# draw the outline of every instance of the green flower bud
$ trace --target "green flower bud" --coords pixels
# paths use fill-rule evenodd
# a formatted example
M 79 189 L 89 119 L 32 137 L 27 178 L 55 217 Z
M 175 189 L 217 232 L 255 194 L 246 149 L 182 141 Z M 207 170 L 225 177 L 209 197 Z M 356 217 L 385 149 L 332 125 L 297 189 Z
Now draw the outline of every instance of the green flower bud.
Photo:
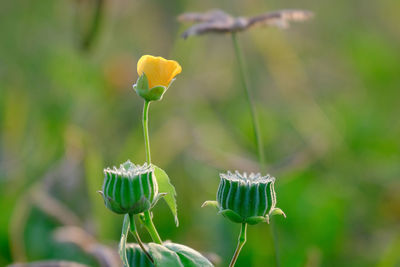
M 102 194 L 106 207 L 118 214 L 127 214 L 125 213 L 136 214 L 141 213 L 149 209 L 159 199 L 158 186 L 154 174 L 153 166 L 145 164 L 141 166 L 136 165 L 128 161 L 123 164 L 121 164 L 118 170 L 115 166 L 113 169 L 109 168 L 104 170 L 105 176 Z
M 269 217 L 277 214 L 286 215 L 278 208 L 276 208 L 276 196 L 274 186 L 275 178 L 268 175 L 264 176 L 252 173 L 249 175 L 245 174 L 247 173 L 241 174 L 237 171 L 234 173 L 229 172 L 225 174 L 220 174 L 221 178 L 217 194 L 217 201 L 210 201 L 205 203 L 205 205 L 211 204 L 218 207 L 220 213 L 229 219 L 234 222 L 241 223 L 256 224 L 260 222 L 269 222 Z
M 126 254 L 129 265 L 129 266 L 146 267 L 155 267 L 143 251 L 138 244 L 134 244 L 132 243 L 126 245 Z M 148 247 L 145 243 L 144 245 L 146 250 L 148 251 Z

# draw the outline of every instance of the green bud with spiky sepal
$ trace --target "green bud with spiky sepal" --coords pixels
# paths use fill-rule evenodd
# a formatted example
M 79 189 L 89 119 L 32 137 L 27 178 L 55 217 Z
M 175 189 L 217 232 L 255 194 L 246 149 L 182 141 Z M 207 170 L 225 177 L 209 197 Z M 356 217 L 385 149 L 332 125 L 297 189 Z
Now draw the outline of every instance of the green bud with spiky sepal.
M 112 211 L 119 214 L 138 214 L 150 209 L 159 198 L 157 181 L 154 176 L 154 169 L 151 165 L 145 164 L 142 166 L 136 165 L 128 161 L 120 165 L 120 168 L 108 168 L 104 170 L 105 177 L 101 194 L 103 197 L 106 207 Z
M 256 223 L 265 222 L 269 223 L 269 217 L 278 214 L 286 216 L 281 209 L 276 208 L 276 196 L 274 186 L 275 178 L 268 175 L 264 176 L 252 173 L 248 176 L 247 173 L 241 174 L 237 171 L 234 173 L 228 172 L 225 174 L 220 174 L 221 179 L 217 193 L 217 201 L 206 201 L 203 206 L 209 205 L 216 206 L 219 210 L 220 214 L 234 222 L 239 223 L 258 224 Z

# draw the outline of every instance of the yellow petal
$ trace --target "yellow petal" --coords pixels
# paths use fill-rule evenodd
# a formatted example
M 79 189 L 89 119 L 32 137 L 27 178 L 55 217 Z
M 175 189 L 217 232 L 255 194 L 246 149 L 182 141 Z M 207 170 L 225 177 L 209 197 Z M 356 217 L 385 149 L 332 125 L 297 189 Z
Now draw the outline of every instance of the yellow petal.
M 178 62 L 171 60 L 167 60 L 161 57 L 156 57 L 149 55 L 143 55 L 139 60 L 137 64 L 137 70 L 139 77 L 144 73 L 146 74 L 149 84 L 149 88 L 152 88 L 156 86 L 168 86 L 174 77 L 180 73 L 182 69 Z

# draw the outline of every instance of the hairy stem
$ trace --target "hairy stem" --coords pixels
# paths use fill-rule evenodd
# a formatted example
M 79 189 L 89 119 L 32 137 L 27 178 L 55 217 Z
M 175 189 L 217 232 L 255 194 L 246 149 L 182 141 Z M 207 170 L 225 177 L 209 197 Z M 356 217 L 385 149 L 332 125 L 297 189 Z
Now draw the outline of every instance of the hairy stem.
M 151 165 L 150 139 L 149 141 L 148 119 L 149 107 L 150 102 L 149 101 L 145 101 L 143 111 L 143 128 L 145 145 L 146 155 L 146 160 L 147 164 Z M 162 241 L 156 229 L 149 211 L 148 210 L 144 212 L 144 218 L 143 222 L 153 241 L 159 244 L 162 244 Z
M 154 242 L 158 244 L 162 244 L 162 241 L 156 229 L 151 217 L 150 211 L 145 211 L 144 213 L 144 217 L 143 221 L 145 226 L 151 237 Z
M 146 155 L 146 162 L 149 164 L 151 164 L 150 142 L 149 140 L 148 121 L 148 116 L 149 106 L 150 102 L 146 101 L 145 100 L 143 111 L 143 121 L 142 119 L 144 136 Z
M 246 241 L 247 223 L 242 223 L 240 233 L 239 235 L 237 247 L 230 263 L 229 267 L 233 267 L 235 264 L 241 250 L 246 242 Z
M 236 59 L 237 59 L 241 82 L 242 86 L 245 91 L 249 108 L 251 115 L 256 146 L 257 146 L 259 163 L 260 165 L 260 171 L 263 172 L 265 167 L 265 158 L 260 128 L 259 126 L 258 119 L 252 94 L 248 86 L 243 60 L 243 59 L 239 45 L 236 34 L 232 32 L 232 38 Z M 277 233 L 272 220 L 271 219 L 270 227 L 275 257 L 276 266 L 279 267 L 280 263 L 278 243 L 278 238 Z
M 135 238 L 137 242 L 149 260 L 153 263 L 154 263 L 154 261 L 151 256 L 147 251 L 144 246 L 136 229 L 135 221 L 134 220 L 134 216 L 133 214 L 129 214 L 130 224 L 130 228 L 131 232 Z

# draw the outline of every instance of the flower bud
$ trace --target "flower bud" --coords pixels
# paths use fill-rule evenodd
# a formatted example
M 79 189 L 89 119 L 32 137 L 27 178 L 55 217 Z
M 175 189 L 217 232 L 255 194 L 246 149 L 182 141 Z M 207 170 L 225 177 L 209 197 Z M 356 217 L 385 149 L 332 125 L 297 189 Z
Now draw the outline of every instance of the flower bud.
M 137 64 L 137 70 L 139 77 L 137 81 L 133 86 L 134 89 L 138 95 L 148 102 L 153 101 L 157 101 L 161 100 L 164 94 L 168 88 L 174 80 L 175 76 L 181 73 L 182 69 L 178 62 L 171 60 L 167 60 L 161 57 L 156 57 L 149 55 L 143 55 L 139 60 Z
M 145 164 L 142 166 L 136 165 L 128 161 L 118 167 L 118 170 L 115 166 L 113 169 L 109 168 L 104 170 L 105 176 L 102 194 L 106 207 L 118 214 L 127 214 L 125 213 L 136 214 L 141 213 L 149 209 L 159 197 L 158 192 L 158 186 L 154 174 L 154 170 L 152 166 Z
M 274 186 L 275 178 L 268 175 L 264 176 L 252 173 L 249 175 L 245 174 L 247 173 L 241 174 L 237 171 L 234 173 L 229 172 L 225 174 L 220 174 L 221 179 L 217 194 L 217 203 L 206 202 L 205 204 L 216 204 L 221 214 L 234 222 L 254 224 L 261 222 L 269 222 L 269 216 L 277 214 L 286 215 L 278 208 L 276 208 L 276 196 Z

